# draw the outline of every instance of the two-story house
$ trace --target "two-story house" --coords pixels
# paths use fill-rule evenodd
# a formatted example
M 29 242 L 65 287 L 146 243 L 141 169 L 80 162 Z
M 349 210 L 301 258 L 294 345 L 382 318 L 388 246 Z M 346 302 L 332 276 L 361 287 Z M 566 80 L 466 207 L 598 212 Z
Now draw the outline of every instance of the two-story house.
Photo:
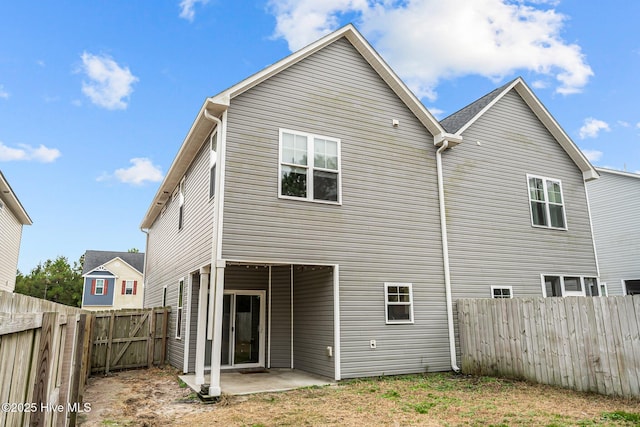
M 587 185 L 591 209 L 594 235 L 599 264 L 601 281 L 605 283 L 610 295 L 631 295 L 640 294 L 640 174 L 601 168 L 597 168 L 601 178 Z
M 13 292 L 15 287 L 16 277 L 22 232 L 23 226 L 33 224 L 31 219 L 15 194 L 4 175 L 0 172 L 0 290 Z
M 145 306 L 172 305 L 168 359 L 185 372 L 196 372 L 196 384 L 208 383 L 210 396 L 220 395 L 220 370 L 249 367 L 295 368 L 335 379 L 457 369 L 453 297 L 572 294 L 575 276 L 581 283 L 597 274 L 583 182 L 598 175 L 520 78 L 440 124 L 352 25 L 348 25 L 205 101 L 140 226 L 148 233 Z
M 145 253 L 89 250 L 84 253 L 82 308 L 94 311 L 143 307 L 144 283 L 143 278 Z

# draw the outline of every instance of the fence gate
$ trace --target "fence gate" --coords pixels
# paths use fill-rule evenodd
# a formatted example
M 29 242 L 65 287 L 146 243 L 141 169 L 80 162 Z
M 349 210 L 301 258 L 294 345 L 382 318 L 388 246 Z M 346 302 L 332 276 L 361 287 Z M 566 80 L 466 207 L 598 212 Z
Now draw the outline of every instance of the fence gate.
M 93 329 L 91 364 L 91 373 L 108 373 L 114 370 L 118 370 L 145 367 L 164 364 L 166 357 L 166 345 L 169 308 L 161 308 L 96 312 Z

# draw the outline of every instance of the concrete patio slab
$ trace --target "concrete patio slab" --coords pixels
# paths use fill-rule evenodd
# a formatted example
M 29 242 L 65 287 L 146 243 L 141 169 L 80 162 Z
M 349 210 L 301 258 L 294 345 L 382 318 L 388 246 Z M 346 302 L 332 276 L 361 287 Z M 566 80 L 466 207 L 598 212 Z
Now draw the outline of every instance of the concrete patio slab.
M 223 394 L 237 395 L 241 395 L 270 392 L 277 392 L 312 386 L 322 386 L 335 384 L 335 381 L 329 378 L 297 370 L 276 368 L 278 369 L 273 369 L 238 371 L 223 371 L 221 374 L 221 389 Z M 200 386 L 195 385 L 195 375 L 191 374 L 178 376 L 183 381 L 196 392 L 200 392 Z

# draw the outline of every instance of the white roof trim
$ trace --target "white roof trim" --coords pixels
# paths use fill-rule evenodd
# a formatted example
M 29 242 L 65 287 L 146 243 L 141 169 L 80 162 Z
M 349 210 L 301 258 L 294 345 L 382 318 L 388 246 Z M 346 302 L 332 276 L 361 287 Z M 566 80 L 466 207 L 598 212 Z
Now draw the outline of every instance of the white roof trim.
M 111 275 L 105 275 L 105 277 L 119 277 L 109 270 L 106 266 L 116 261 L 122 262 L 123 264 L 137 274 L 142 276 L 142 273 L 118 256 L 117 256 L 101 264 L 103 265 L 98 266 L 93 269 L 82 275 L 82 277 L 85 277 L 96 271 L 106 271 Z M 96 275 L 91 277 L 97 277 Z
M 297 51 L 220 93 L 207 99 L 201 108 L 172 164 L 154 198 L 141 224 L 141 229 L 147 229 L 151 226 L 190 165 L 209 132 L 213 129 L 214 123 L 204 117 L 204 109 L 217 116 L 227 109 L 232 99 L 311 55 L 343 37 L 347 39 L 413 113 L 432 135 L 446 134 L 445 130 L 435 118 L 356 29 L 353 25 L 349 24 L 327 35 L 315 42 Z
M 224 103 L 239 95 L 329 45 L 342 37 L 346 38 L 407 106 L 427 129 L 434 135 L 446 132 L 440 124 L 419 100 L 358 31 L 351 23 L 310 44 L 301 49 L 211 98 L 213 103 Z
M 2 199 L 5 203 L 6 207 L 8 207 L 22 225 L 32 225 L 32 221 L 4 176 L 0 170 L 0 192 L 2 196 Z
M 599 175 L 596 169 L 577 146 L 565 132 L 536 96 L 526 84 L 523 79 L 519 77 L 510 84 L 486 106 L 455 133 L 459 136 L 509 92 L 514 88 L 525 102 L 547 129 L 551 133 L 561 146 L 583 173 L 583 179 L 586 181 L 599 178 Z
M 640 174 L 624 171 L 615 170 L 606 168 L 601 168 L 599 167 L 595 169 L 600 173 L 607 173 L 633 178 L 640 179 Z

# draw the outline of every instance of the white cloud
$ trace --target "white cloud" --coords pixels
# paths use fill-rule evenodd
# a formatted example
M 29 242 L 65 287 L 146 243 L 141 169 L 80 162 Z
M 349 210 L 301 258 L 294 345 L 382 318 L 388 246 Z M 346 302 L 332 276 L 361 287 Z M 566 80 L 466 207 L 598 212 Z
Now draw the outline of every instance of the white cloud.
M 603 153 L 602 151 L 585 149 L 586 150 L 582 150 L 583 153 L 587 158 L 590 162 L 596 162 L 602 158 Z
M 96 105 L 112 110 L 127 108 L 127 99 L 133 91 L 132 85 L 140 79 L 132 74 L 128 67 L 120 67 L 111 57 L 104 55 L 95 55 L 84 52 L 81 56 L 83 64 L 82 70 L 90 80 L 82 83 L 82 91 Z
M 584 124 L 579 130 L 579 136 L 581 139 L 590 138 L 596 138 L 601 131 L 610 131 L 609 125 L 604 121 L 589 117 L 584 120 Z
M 460 0 L 270 0 L 270 8 L 276 19 L 275 36 L 286 39 L 291 50 L 296 50 L 340 26 L 342 15 L 349 15 L 372 43 L 417 95 L 433 101 L 437 98 L 436 88 L 440 80 L 467 75 L 479 75 L 496 80 L 520 70 L 532 71 L 540 77 L 556 79 L 556 92 L 563 94 L 579 92 L 593 74 L 579 45 L 565 42 L 560 36 L 567 17 L 553 9 L 555 1 Z
M 180 5 L 181 10 L 180 17 L 187 20 L 191 22 L 194 20 L 195 14 L 195 4 L 200 3 L 203 5 L 207 4 L 209 0 L 181 0 Z
M 640 123 L 639 121 L 636 125 L 637 128 L 640 128 Z
M 445 115 L 445 111 L 441 109 L 434 107 L 432 107 L 428 109 L 429 111 L 436 119 L 441 120 Z
M 61 156 L 61 152 L 57 149 L 53 148 L 49 148 L 43 145 L 37 147 L 33 147 L 26 144 L 20 144 L 15 148 L 10 147 L 0 142 L 0 161 L 34 161 L 42 163 L 49 163 L 54 162 L 57 158 Z
M 627 122 L 622 120 L 618 120 L 617 123 L 618 125 L 626 128 L 630 127 L 630 124 Z
M 158 182 L 163 179 L 163 175 L 159 167 L 153 164 L 151 160 L 147 158 L 133 158 L 129 161 L 134 165 L 126 169 L 117 169 L 114 173 L 115 176 L 120 182 L 137 185 L 141 185 L 148 181 L 149 182 Z M 104 180 L 104 175 L 98 178 L 99 181 Z
M 0 98 L 3 99 L 8 99 L 9 97 L 9 93 L 4 89 L 4 85 L 0 85 Z

